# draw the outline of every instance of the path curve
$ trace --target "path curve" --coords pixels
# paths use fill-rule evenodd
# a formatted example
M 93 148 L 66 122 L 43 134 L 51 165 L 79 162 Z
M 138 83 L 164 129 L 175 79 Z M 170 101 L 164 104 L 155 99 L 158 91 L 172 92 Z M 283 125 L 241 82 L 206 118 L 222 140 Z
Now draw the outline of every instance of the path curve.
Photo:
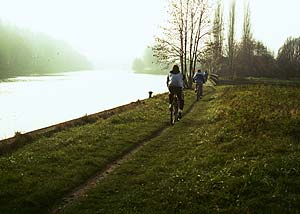
M 153 139 L 161 135 L 163 131 L 167 129 L 173 127 L 168 124 L 160 129 L 155 131 L 149 136 L 145 139 L 136 143 L 132 148 L 127 151 L 126 151 L 117 159 L 111 162 L 105 167 L 95 175 L 89 179 L 83 184 L 74 189 L 73 191 L 61 199 L 60 203 L 57 203 L 54 207 L 50 212 L 52 214 L 56 214 L 61 213 L 68 207 L 73 203 L 79 199 L 85 197 L 87 197 L 87 192 L 92 189 L 101 181 L 109 175 L 115 170 L 122 164 L 131 158 L 132 155 L 139 151 L 139 150 Z M 196 103 L 196 101 L 192 103 L 192 104 L 186 111 L 185 115 L 186 114 L 190 113 Z

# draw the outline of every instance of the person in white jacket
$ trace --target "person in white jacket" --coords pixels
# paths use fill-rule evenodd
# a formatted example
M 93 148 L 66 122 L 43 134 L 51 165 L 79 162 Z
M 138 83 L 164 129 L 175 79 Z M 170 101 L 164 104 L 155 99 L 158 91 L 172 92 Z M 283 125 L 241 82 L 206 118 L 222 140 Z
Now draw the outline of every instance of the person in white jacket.
M 180 71 L 178 65 L 174 65 L 172 70 L 170 72 L 167 77 L 167 84 L 169 91 L 169 107 L 170 109 L 174 98 L 174 95 L 178 95 L 177 96 L 179 100 L 179 112 L 178 116 L 180 120 L 181 119 L 184 106 L 184 96 L 183 92 L 184 84 L 184 77 L 182 73 Z

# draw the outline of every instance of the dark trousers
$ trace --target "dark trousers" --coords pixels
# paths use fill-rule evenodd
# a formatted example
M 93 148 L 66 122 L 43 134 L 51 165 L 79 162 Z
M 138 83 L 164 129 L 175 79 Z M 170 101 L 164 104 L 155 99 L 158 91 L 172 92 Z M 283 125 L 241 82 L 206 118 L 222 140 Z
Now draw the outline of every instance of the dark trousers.
M 203 97 L 203 83 L 196 83 L 196 89 L 198 89 L 201 97 L 202 95 Z
M 179 109 L 183 110 L 184 104 L 184 98 L 183 89 L 180 87 L 173 86 L 169 86 L 169 103 L 172 104 L 174 97 L 174 95 L 178 95 L 177 96 L 179 100 Z

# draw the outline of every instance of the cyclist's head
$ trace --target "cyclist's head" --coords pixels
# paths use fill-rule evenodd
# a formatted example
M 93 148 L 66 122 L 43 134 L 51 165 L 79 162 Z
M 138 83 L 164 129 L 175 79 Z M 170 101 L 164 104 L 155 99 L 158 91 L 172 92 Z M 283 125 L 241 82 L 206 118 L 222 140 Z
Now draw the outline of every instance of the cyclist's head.
M 198 69 L 198 72 L 202 72 L 201 69 Z
M 174 65 L 172 70 L 175 71 L 179 72 L 179 66 L 178 65 Z

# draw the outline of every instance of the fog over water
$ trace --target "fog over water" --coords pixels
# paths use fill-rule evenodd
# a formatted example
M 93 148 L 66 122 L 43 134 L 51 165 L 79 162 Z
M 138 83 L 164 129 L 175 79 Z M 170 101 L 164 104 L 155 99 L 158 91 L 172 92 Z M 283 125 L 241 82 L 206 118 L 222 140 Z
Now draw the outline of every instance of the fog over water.
M 22 133 L 48 126 L 61 122 L 115 107 L 148 97 L 148 91 L 152 91 L 156 94 L 166 92 L 167 90 L 165 82 L 167 77 L 159 75 L 135 74 L 128 71 L 84 71 L 80 72 L 74 72 L 48 76 L 42 76 L 20 77 L 3 80 L 0 83 L 0 101 L 1 105 L 0 118 L 0 139 L 11 137 L 17 132 Z

